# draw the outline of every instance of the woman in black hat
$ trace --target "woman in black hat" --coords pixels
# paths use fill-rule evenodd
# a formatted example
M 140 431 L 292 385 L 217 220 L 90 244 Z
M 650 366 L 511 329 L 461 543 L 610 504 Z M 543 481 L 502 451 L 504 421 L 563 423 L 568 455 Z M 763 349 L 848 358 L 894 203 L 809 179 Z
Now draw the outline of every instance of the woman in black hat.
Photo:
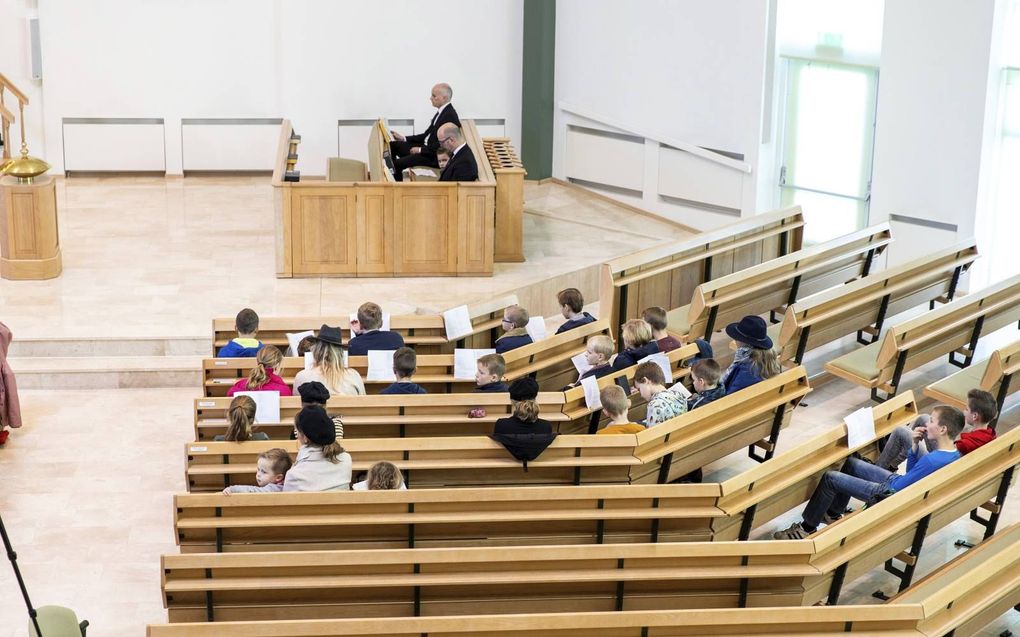
M 333 327 L 323 324 L 318 333 L 313 351 L 314 367 L 297 372 L 294 383 L 294 389 L 298 390 L 304 383 L 315 381 L 322 383 L 329 391 L 331 395 L 365 395 L 366 391 L 361 376 L 357 371 L 346 366 L 343 357 L 341 331 L 339 327 Z
M 539 418 L 539 407 L 536 400 L 539 389 L 538 383 L 530 377 L 524 377 L 513 382 L 510 386 L 509 390 L 512 406 L 512 416 L 496 420 L 494 434 L 552 434 L 552 428 L 550 423 Z
M 311 405 L 303 408 L 295 417 L 295 426 L 298 440 L 301 445 L 296 460 L 286 475 L 282 491 L 328 491 L 349 490 L 352 472 L 352 460 L 350 455 L 337 440 L 334 423 L 321 405 Z
M 746 316 L 737 323 L 730 323 L 725 329 L 726 333 L 736 342 L 737 350 L 733 361 L 722 377 L 721 382 L 725 386 L 727 395 L 780 373 L 781 367 L 771 339 L 768 335 L 766 322 L 760 316 Z

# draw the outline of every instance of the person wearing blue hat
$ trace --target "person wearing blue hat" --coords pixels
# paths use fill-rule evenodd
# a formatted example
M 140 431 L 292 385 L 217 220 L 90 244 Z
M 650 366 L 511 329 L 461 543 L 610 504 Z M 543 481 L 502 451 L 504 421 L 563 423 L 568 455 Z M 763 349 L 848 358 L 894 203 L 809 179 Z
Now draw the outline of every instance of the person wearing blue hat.
M 781 367 L 771 339 L 768 335 L 766 322 L 760 316 L 745 316 L 737 323 L 732 323 L 726 326 L 725 331 L 735 342 L 737 347 L 733 362 L 725 372 L 721 380 L 728 395 L 780 373 Z

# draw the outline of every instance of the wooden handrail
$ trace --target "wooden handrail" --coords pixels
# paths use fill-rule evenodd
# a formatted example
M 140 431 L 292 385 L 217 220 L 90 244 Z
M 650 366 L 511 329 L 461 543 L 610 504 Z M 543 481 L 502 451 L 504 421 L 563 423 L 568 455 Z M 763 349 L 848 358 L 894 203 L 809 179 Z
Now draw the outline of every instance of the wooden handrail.
M 29 105 L 29 98 L 22 92 L 0 72 L 0 87 L 10 90 L 13 95 L 18 98 L 19 102 L 23 105 Z M 2 95 L 2 91 L 0 91 L 0 95 Z
M 0 118 L 10 123 L 17 121 L 15 115 L 10 111 L 2 104 L 0 104 Z

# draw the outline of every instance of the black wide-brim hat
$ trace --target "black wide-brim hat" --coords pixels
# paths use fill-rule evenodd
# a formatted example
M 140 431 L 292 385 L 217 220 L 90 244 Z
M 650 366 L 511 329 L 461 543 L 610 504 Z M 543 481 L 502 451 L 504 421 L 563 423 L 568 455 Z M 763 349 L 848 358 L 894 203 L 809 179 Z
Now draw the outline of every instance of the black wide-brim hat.
M 774 343 L 767 333 L 767 324 L 760 316 L 744 316 L 738 323 L 731 323 L 726 326 L 725 331 L 730 337 L 737 341 L 744 343 L 758 349 L 771 349 Z
M 340 327 L 333 327 L 323 324 L 320 328 L 319 332 L 316 338 L 320 341 L 338 346 L 342 346 L 342 333 Z

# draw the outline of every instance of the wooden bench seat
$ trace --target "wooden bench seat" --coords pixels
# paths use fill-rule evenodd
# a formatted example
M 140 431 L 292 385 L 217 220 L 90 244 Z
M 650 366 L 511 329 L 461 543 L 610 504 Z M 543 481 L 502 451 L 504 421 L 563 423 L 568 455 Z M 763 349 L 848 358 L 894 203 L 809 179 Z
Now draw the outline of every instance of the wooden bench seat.
M 467 306 L 474 330 L 472 334 L 464 339 L 462 345 L 447 341 L 443 314 L 423 314 L 391 315 L 390 320 L 390 330 L 401 334 L 406 344 L 414 347 L 419 354 L 451 353 L 454 346 L 478 348 L 491 347 L 501 323 L 504 309 L 519 302 L 516 295 L 506 295 Z M 323 323 L 340 327 L 344 343 L 350 342 L 351 334 L 349 316 L 353 311 L 340 315 L 309 317 L 260 317 L 258 337 L 262 343 L 278 346 L 285 354 L 288 346 L 287 333 L 298 333 L 309 330 L 318 331 Z M 212 318 L 212 356 L 215 357 L 219 350 L 237 336 L 233 318 Z
M 802 540 L 767 542 L 707 542 L 570 546 L 478 547 L 164 555 L 162 559 L 164 601 L 171 621 L 207 621 L 442 614 L 510 613 L 573 610 L 587 611 L 808 605 L 825 598 L 831 606 L 837 603 L 844 584 L 908 549 L 911 556 L 901 576 L 901 591 L 909 586 L 925 536 L 980 506 L 1000 510 L 1019 459 L 1020 429 L 1016 429 L 871 507 L 850 515 Z M 998 519 L 995 512 L 986 525 L 986 538 L 991 537 Z
M 183 552 L 290 550 L 367 547 L 378 548 L 449 546 L 728 540 L 748 538 L 755 519 L 767 521 L 806 502 L 824 471 L 839 464 L 853 451 L 874 458 L 878 453 L 876 441 L 896 427 L 910 423 L 918 416 L 912 394 L 908 391 L 874 409 L 876 440 L 854 448 L 848 448 L 845 427 L 837 427 L 721 484 L 620 485 L 441 489 L 345 493 L 223 494 L 179 494 L 175 496 L 175 532 Z
M 695 287 L 699 284 L 797 250 L 801 249 L 804 220 L 800 207 L 796 206 L 750 217 L 698 235 L 685 241 L 650 248 L 604 263 L 600 275 L 600 316 L 608 320 L 615 336 L 619 327 L 627 318 L 639 316 L 642 310 L 650 306 L 673 308 L 688 302 Z
M 921 316 L 890 327 L 881 339 L 865 347 L 831 360 L 825 364 L 826 371 L 862 386 L 871 388 L 872 399 L 881 400 L 878 391 L 883 391 L 887 397 L 896 394 L 903 373 L 917 368 L 946 354 L 952 363 L 964 368 L 970 364 L 979 336 L 1020 321 L 1020 274 L 992 286 L 946 304 Z M 954 352 L 964 356 L 962 363 L 953 358 Z
M 881 271 L 872 271 L 865 277 L 835 288 L 800 298 L 787 309 L 782 323 L 771 327 L 769 332 L 780 352 L 780 359 L 786 363 L 800 364 L 806 352 L 857 332 L 859 341 L 864 344 L 876 341 L 884 327 L 886 319 L 926 303 L 931 307 L 935 301 L 946 303 L 953 299 L 960 276 L 971 266 L 978 255 L 974 240 L 970 239 L 916 260 Z
M 402 469 L 410 484 L 417 486 L 462 486 L 492 484 L 665 483 L 753 443 L 771 454 L 781 429 L 788 424 L 794 406 L 810 391 L 804 368 L 795 368 L 698 409 L 639 433 L 607 436 L 574 435 L 560 436 L 524 472 L 521 465 L 500 444 L 488 437 L 448 437 L 344 440 L 344 446 L 352 454 L 355 470 L 364 470 L 376 462 L 386 459 Z M 296 452 L 296 441 L 248 442 L 240 443 L 216 442 L 186 444 L 188 490 L 196 491 L 222 489 L 227 484 L 252 484 L 256 456 L 266 449 L 278 446 Z
M 787 307 L 801 297 L 843 284 L 869 274 L 876 259 L 893 240 L 887 222 L 807 248 L 802 249 L 701 284 L 694 289 L 690 304 L 672 309 L 667 314 L 669 332 L 682 339 L 708 338 L 717 327 L 736 321 L 746 315 L 757 315 Z
M 993 351 L 989 358 L 975 363 L 943 379 L 930 384 L 925 388 L 924 393 L 937 400 L 957 407 L 961 410 L 967 408 L 967 392 L 971 389 L 978 388 L 988 392 L 996 397 L 997 409 L 1000 413 L 1009 394 L 1017 388 L 1012 383 L 1012 377 L 1020 368 L 1020 339 Z

